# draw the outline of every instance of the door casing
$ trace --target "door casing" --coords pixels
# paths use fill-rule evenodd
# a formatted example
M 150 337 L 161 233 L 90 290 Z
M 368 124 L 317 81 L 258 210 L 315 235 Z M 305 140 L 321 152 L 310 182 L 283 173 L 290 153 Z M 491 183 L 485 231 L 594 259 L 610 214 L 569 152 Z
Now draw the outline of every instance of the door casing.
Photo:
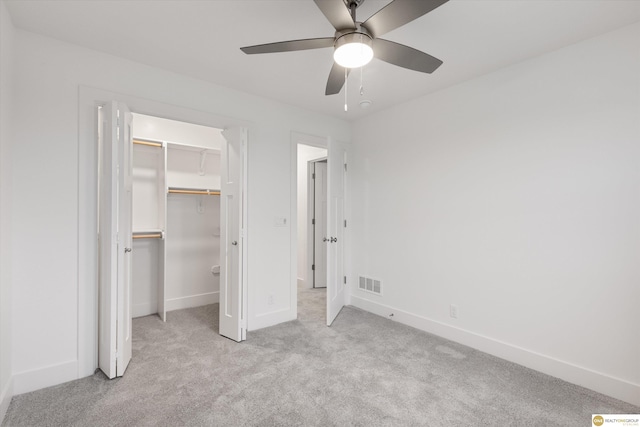
M 97 108 L 111 101 L 119 101 L 127 105 L 133 112 L 201 125 L 219 128 L 240 127 L 250 128 L 248 122 L 219 116 L 209 113 L 132 96 L 80 85 L 79 96 L 79 122 L 78 215 L 78 280 L 80 284 L 78 294 L 78 378 L 92 375 L 98 366 L 98 292 L 97 281 L 98 273 L 97 250 L 97 195 L 98 185 L 96 132 L 98 119 Z M 246 331 L 248 294 L 247 271 L 248 234 L 246 226 L 247 212 L 247 186 L 248 164 L 246 154 L 244 160 L 243 199 L 244 244 L 242 253 L 243 271 L 242 288 L 244 317 L 242 326 Z

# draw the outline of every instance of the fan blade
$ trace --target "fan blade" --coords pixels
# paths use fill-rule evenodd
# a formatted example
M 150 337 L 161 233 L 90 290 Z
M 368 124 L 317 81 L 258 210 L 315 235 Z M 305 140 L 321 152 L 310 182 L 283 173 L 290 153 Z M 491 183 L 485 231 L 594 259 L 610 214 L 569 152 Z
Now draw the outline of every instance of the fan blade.
M 268 53 L 285 52 L 305 50 L 322 48 L 333 47 L 335 40 L 332 36 L 331 38 L 320 38 L 286 41 L 252 46 L 242 47 L 241 50 L 247 54 L 257 54 Z
M 447 2 L 449 0 L 394 0 L 372 16 L 362 24 L 374 37 L 378 37 L 386 33 L 410 22 L 429 12 Z
M 439 59 L 420 51 L 410 47 L 383 39 L 374 39 L 373 42 L 374 57 L 381 60 L 397 66 L 425 73 L 431 73 L 437 69 L 443 62 Z
M 314 0 L 314 2 L 337 31 L 348 29 L 357 29 L 350 13 L 343 0 Z
M 345 68 L 341 66 L 334 62 L 329 75 L 326 88 L 325 95 L 331 95 L 338 94 L 341 90 L 345 82 Z M 347 68 L 347 76 L 351 70 Z

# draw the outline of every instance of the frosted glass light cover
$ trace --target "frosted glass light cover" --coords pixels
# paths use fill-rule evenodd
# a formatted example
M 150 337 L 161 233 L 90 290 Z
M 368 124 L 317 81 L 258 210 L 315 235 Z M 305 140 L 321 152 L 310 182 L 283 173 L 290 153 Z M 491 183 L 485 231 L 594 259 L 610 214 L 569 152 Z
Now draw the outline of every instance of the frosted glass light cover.
M 349 34 L 339 39 L 334 52 L 334 59 L 336 63 L 346 68 L 357 68 L 365 65 L 370 62 L 373 57 L 373 51 L 370 45 L 372 40 L 368 37 L 361 34 Z

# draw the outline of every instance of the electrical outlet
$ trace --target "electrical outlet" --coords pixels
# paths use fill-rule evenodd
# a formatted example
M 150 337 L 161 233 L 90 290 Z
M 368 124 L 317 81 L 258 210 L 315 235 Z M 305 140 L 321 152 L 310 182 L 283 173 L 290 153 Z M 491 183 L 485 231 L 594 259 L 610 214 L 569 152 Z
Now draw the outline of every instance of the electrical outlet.
M 450 317 L 453 318 L 458 318 L 458 306 L 456 305 L 451 304 L 450 307 Z
M 268 305 L 273 305 L 274 303 L 274 294 L 273 296 L 272 294 L 268 296 Z

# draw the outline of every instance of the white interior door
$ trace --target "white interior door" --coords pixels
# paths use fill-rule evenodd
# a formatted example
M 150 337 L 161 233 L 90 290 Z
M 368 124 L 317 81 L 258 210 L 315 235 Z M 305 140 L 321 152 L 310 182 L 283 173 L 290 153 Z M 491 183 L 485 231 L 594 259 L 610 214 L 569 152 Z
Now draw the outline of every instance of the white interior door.
M 99 228 L 98 232 L 99 254 L 99 326 L 98 362 L 99 367 L 109 379 L 116 377 L 117 297 L 117 219 L 117 187 L 118 183 L 117 164 L 118 153 L 117 140 L 117 107 L 116 103 L 110 103 L 100 109 L 99 126 L 99 170 Z
M 132 117 L 126 105 L 112 102 L 102 107 L 99 121 L 101 128 L 99 134 L 100 155 L 99 204 L 99 338 L 99 368 L 110 378 L 123 375 L 132 357 L 131 269 L 132 227 L 132 153 L 131 127 Z
M 326 238 L 327 264 L 327 326 L 332 323 L 344 305 L 346 290 L 344 270 L 344 219 L 344 177 L 346 166 L 346 154 L 343 144 L 329 137 L 328 141 L 327 188 L 327 234 Z
M 314 207 L 313 215 L 314 223 L 314 246 L 313 263 L 314 267 L 313 288 L 327 288 L 327 243 L 322 240 L 328 236 L 327 231 L 327 161 L 316 161 L 314 164 L 314 177 L 313 181 L 314 195 L 313 193 Z
M 119 148 L 118 199 L 118 242 L 118 320 L 117 343 L 118 357 L 116 365 L 117 376 L 123 375 L 132 357 L 132 230 L 132 175 L 133 165 L 132 158 L 133 154 L 132 133 L 132 115 L 126 105 L 118 103 L 118 144 Z
M 244 155 L 246 144 L 246 128 L 231 128 L 223 131 L 223 135 L 226 141 L 221 146 L 221 181 L 220 226 L 221 230 L 220 245 L 221 266 L 220 277 L 220 291 L 219 330 L 220 334 L 236 341 L 246 340 L 246 332 L 244 308 L 243 267 L 244 235 L 243 200 Z

